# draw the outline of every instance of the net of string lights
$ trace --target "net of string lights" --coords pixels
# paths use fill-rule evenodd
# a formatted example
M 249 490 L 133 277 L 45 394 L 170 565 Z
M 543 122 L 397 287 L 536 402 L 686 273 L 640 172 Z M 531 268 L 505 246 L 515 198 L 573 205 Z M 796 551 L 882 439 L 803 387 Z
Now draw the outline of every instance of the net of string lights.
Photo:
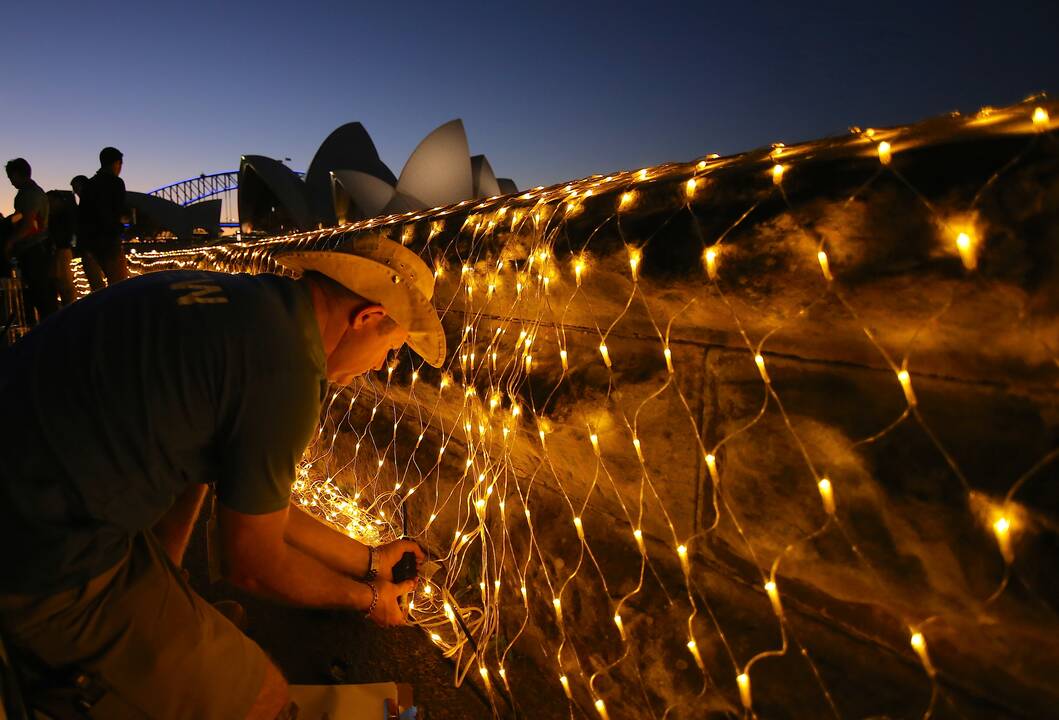
M 406 533 L 425 544 L 442 568 L 416 591 L 410 616 L 455 667 L 454 681 L 479 683 L 499 716 L 515 714 L 527 692 L 554 699 L 555 717 L 958 717 L 1043 716 L 1055 708 L 1059 593 L 1050 572 L 1059 517 L 1055 468 L 1059 363 L 1056 280 L 1059 159 L 1054 104 L 1039 96 L 1017 105 L 888 129 L 854 129 L 845 137 L 622 172 L 424 212 L 381 217 L 310 233 L 130 254 L 133 273 L 184 267 L 239 272 L 281 272 L 272 257 L 282 250 L 334 248 L 359 233 L 381 233 L 418 251 L 435 268 L 437 305 L 449 336 L 450 357 L 438 372 L 403 354 L 374 377 L 331 391 L 317 436 L 296 471 L 294 501 L 357 538 L 375 544 Z

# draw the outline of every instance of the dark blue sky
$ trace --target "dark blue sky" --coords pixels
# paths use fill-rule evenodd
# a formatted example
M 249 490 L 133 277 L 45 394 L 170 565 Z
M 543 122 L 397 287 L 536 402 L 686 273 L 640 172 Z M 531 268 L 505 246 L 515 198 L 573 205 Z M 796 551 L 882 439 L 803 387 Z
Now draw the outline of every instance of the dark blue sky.
M 495 170 L 524 187 L 610 171 L 844 132 L 849 125 L 895 125 L 951 110 L 1006 104 L 1039 90 L 1059 92 L 1059 2 L 857 3 L 738 2 L 534 3 L 374 3 L 259 0 L 253 3 L 20 3 L 20 10 L 5 9 L 0 50 L 0 157 L 26 156 L 44 188 L 65 187 L 72 174 L 93 172 L 99 147 L 111 143 L 126 152 L 126 185 L 141 191 L 204 172 L 236 169 L 240 153 L 292 158 L 291 166 L 305 170 L 320 140 L 344 121 L 361 120 L 395 174 L 423 135 L 449 118 L 463 117 L 473 153 L 487 153 Z M 10 213 L 13 191 L 4 181 L 0 190 L 0 212 Z

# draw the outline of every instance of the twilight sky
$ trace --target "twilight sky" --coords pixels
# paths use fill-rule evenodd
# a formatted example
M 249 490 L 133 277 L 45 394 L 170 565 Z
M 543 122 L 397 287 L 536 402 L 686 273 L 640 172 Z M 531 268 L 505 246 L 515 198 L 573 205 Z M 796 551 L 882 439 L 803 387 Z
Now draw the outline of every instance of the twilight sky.
M 100 147 L 111 144 L 124 151 L 126 186 L 141 192 L 198 174 L 237 168 L 240 153 L 292 158 L 290 166 L 304 171 L 322 138 L 343 122 L 361 120 L 395 175 L 423 135 L 450 118 L 463 117 L 473 153 L 486 153 L 498 175 L 511 177 L 522 187 L 700 156 L 710 152 L 733 153 L 777 141 L 789 143 L 842 132 L 850 125 L 896 125 L 956 109 L 1008 104 L 1040 89 L 1059 94 L 1059 4 L 1053 0 L 988 2 L 830 3 L 764 2 L 667 2 L 453 3 L 427 2 L 375 3 L 259 0 L 252 2 L 113 3 L 59 0 L 5 11 L 0 56 L 0 162 L 23 155 L 43 188 L 66 187 L 73 174 L 94 172 Z M 0 213 L 11 213 L 14 190 L 0 177 Z

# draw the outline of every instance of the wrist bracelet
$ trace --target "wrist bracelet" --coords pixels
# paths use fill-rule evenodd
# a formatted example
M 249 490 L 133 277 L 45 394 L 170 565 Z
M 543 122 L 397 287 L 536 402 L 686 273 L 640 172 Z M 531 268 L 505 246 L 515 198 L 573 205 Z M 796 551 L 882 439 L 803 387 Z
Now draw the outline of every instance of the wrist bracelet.
M 378 572 L 375 566 L 375 548 L 370 545 L 367 546 L 369 557 L 368 569 L 365 578 L 372 581 L 377 576 Z
M 372 600 L 368 608 L 365 612 L 365 617 L 370 617 L 377 605 L 379 597 L 377 588 L 373 582 L 366 582 L 365 584 L 372 590 Z

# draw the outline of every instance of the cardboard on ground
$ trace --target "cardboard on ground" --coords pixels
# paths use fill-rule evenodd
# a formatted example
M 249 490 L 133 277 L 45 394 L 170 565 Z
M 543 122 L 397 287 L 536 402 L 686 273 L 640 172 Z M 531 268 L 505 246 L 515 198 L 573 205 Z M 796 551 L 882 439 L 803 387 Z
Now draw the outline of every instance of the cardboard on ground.
M 384 717 L 384 706 L 387 699 L 394 700 L 403 711 L 412 704 L 411 686 L 390 682 L 369 684 L 317 685 L 290 685 L 290 697 L 299 707 L 298 720 L 379 720 Z

